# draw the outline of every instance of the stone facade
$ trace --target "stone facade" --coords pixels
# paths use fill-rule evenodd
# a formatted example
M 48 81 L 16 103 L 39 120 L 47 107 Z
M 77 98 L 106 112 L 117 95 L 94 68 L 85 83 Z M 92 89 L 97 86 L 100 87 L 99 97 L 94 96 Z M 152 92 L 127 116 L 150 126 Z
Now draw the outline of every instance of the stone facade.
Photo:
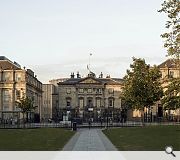
M 121 95 L 122 85 L 123 79 L 113 78 L 108 77 L 103 79 L 102 74 L 100 78 L 96 78 L 95 74 L 93 73 L 89 73 L 87 77 L 81 79 L 78 75 L 76 79 L 72 74 L 71 78 L 63 82 L 59 82 L 58 84 L 59 88 L 58 97 L 59 95 L 59 108 L 61 111 L 60 119 L 62 120 L 63 116 L 74 117 L 80 118 L 86 121 L 90 118 L 94 121 L 98 121 L 101 118 L 106 117 L 107 111 L 109 115 L 109 117 L 116 118 L 114 117 L 119 118 L 117 114 L 118 110 L 120 113 L 121 107 Z M 116 116 L 112 115 L 116 113 Z
M 43 98 L 42 105 L 41 116 L 42 114 L 41 118 L 42 122 L 48 122 L 49 119 L 52 119 L 52 115 L 53 107 L 54 103 L 53 105 L 53 97 L 52 99 L 53 94 L 57 91 L 54 89 L 56 89 L 54 85 L 52 84 L 43 84 L 42 89 L 43 87 Z
M 59 82 L 63 82 L 69 79 L 70 78 L 60 78 L 56 79 L 53 79 L 48 82 L 53 86 L 53 90 L 51 94 L 50 96 L 49 94 L 51 101 L 52 99 L 52 119 L 56 122 L 60 121 L 59 120 L 60 115 L 59 106 L 59 98 L 58 94 L 59 96 L 58 89 L 58 84 Z M 48 99 L 44 98 L 44 100 L 48 100 L 49 97 L 46 98 Z
M 41 114 L 42 100 L 42 84 L 37 78 L 33 71 L 29 69 L 21 69 L 21 67 L 18 63 L 10 61 L 10 60 L 5 57 L 1 56 L 0 59 L 0 103 L 1 119 L 2 117 L 2 113 L 4 112 L 8 113 L 9 112 L 10 113 L 3 116 L 7 119 L 13 116 L 10 112 L 18 112 L 19 110 L 16 106 L 15 102 L 24 96 L 26 96 L 30 97 L 34 99 L 34 106 L 38 106 L 35 112 L 36 112 L 36 119 L 40 119 Z
M 177 60 L 169 59 L 167 60 L 158 66 L 162 74 L 162 80 L 165 79 L 174 78 L 178 78 L 180 77 L 179 68 L 178 70 L 177 65 L 178 61 Z

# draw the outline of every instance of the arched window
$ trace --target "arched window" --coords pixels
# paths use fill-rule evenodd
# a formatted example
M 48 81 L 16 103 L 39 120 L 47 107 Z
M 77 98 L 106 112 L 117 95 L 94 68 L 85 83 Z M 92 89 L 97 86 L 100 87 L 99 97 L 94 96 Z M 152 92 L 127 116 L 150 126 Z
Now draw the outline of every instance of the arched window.
M 68 97 L 66 99 L 66 107 L 69 108 L 71 107 L 71 99 L 72 98 Z
M 114 98 L 110 97 L 108 100 L 108 107 L 114 107 Z

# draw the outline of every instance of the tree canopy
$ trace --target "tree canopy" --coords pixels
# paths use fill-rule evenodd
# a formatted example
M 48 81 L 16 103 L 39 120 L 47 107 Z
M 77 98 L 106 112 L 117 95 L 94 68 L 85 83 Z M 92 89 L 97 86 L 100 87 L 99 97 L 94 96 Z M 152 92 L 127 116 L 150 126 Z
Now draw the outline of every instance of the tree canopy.
M 161 73 L 158 68 L 159 67 L 153 66 L 155 67 L 150 67 L 150 66 L 146 64 L 144 59 L 141 59 L 133 58 L 133 64 L 130 65 L 131 70 L 127 70 L 127 74 L 124 78 L 123 97 L 124 101 L 126 102 L 127 106 L 132 108 L 134 109 L 138 109 L 143 110 L 145 106 L 146 107 L 149 107 L 155 103 L 157 101 L 163 96 L 163 90 L 160 83 Z
M 162 104 L 165 110 L 174 110 L 180 108 L 180 78 L 176 78 L 172 80 L 169 84 L 166 91 L 165 92 L 164 96 L 161 101 L 162 101 Z
M 161 36 L 164 40 L 165 38 L 164 47 L 167 48 L 168 56 L 171 56 L 177 59 L 179 59 L 180 57 L 180 1 L 178 0 L 166 0 L 160 5 L 162 6 L 159 12 L 163 12 L 163 13 L 167 14 L 168 19 L 165 26 L 167 30 L 167 32 L 163 33 Z
M 33 99 L 29 98 L 30 97 L 25 97 L 23 96 L 22 98 L 17 101 L 16 102 L 18 108 L 20 108 L 22 113 L 26 113 L 30 111 L 35 110 L 35 108 L 38 106 L 34 106 L 34 102 Z
M 167 32 L 163 33 L 161 36 L 164 40 L 165 38 L 164 47 L 167 48 L 168 56 L 169 56 L 175 59 L 175 61 L 176 67 L 179 71 L 178 77 L 176 78 L 169 79 L 169 84 L 167 87 L 167 91 L 166 89 L 165 94 L 162 100 L 162 104 L 163 104 L 165 110 L 174 109 L 180 108 L 180 1 L 178 0 L 166 0 L 162 3 L 161 7 L 162 6 L 159 12 L 162 12 L 166 14 L 168 18 L 168 19 L 166 22 L 166 26 Z
M 30 112 L 36 109 L 37 107 L 38 106 L 34 106 L 34 100 L 26 96 L 27 97 L 23 96 L 22 98 L 17 101 L 16 100 L 17 109 L 18 107 L 21 111 L 23 115 L 23 128 L 25 128 L 25 117 L 24 117 L 26 113 L 27 115 L 26 119 L 27 117 L 28 119 L 28 112 Z

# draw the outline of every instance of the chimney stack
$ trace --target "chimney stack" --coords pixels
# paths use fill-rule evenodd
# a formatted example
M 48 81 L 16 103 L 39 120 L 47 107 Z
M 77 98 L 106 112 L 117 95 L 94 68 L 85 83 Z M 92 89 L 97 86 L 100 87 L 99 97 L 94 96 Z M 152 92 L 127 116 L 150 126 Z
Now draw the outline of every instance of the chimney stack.
M 81 78 L 80 73 L 79 75 L 79 70 L 77 73 L 77 78 Z
M 74 72 L 72 72 L 70 76 L 72 77 L 70 78 L 74 78 Z
M 100 73 L 99 78 L 103 78 L 103 73 L 101 71 L 101 75 Z
M 110 78 L 110 75 L 107 75 L 106 78 Z

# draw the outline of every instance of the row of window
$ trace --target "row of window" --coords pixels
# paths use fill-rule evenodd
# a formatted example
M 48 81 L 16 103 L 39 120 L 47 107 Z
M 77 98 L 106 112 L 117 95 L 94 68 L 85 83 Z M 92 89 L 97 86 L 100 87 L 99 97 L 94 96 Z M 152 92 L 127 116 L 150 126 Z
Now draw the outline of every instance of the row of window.
M 10 104 L 4 104 L 3 107 L 3 111 L 11 111 L 11 109 Z M 21 109 L 16 106 L 15 107 L 15 111 L 20 111 Z
M 12 91 L 13 90 L 4 90 L 3 93 L 3 98 L 4 102 L 10 102 L 11 101 Z M 21 93 L 21 90 L 16 90 L 15 93 L 17 101 L 18 100 L 23 96 L 23 93 Z
M 94 92 L 98 93 L 102 93 L 102 89 L 100 88 L 97 89 L 93 88 L 95 89 L 89 88 L 80 88 L 79 91 L 79 93 L 84 93 L 85 92 L 90 93 Z
M 5 72 L 1 73 L 0 79 L 2 80 L 0 81 L 13 81 L 13 79 L 14 81 L 13 76 L 11 72 Z M 23 80 L 22 75 L 21 73 L 15 73 L 15 80 L 16 82 L 21 81 Z
M 33 77 L 29 75 L 28 74 L 26 78 L 28 83 L 32 84 L 32 85 L 37 87 L 41 89 L 42 87 L 42 83 L 38 81 L 38 80 Z
M 89 88 L 79 88 L 78 91 L 79 93 L 83 93 L 87 92 L 88 93 L 92 93 L 93 91 L 97 93 L 102 93 L 102 89 L 100 88 L 97 89 L 93 88 L 95 89 Z M 66 90 L 67 94 L 70 94 L 71 92 L 71 88 L 67 88 Z
M 78 100 L 79 108 L 83 108 L 84 106 L 84 98 L 79 98 Z M 100 98 L 96 98 L 96 102 L 94 103 L 96 103 L 96 107 L 100 107 L 104 104 L 102 104 L 102 99 Z M 108 101 L 108 106 L 110 107 L 114 107 L 114 99 L 113 98 L 109 98 Z M 88 99 L 87 102 L 87 106 L 90 108 L 94 106 L 93 103 L 93 99 Z M 68 98 L 66 100 L 66 105 L 67 107 L 71 107 L 71 100 L 72 99 Z
M 84 92 L 89 93 L 93 93 L 93 91 L 97 93 L 102 93 L 102 89 L 98 89 L 86 88 L 82 88 L 78 89 L 78 92 L 81 93 L 86 93 Z M 67 94 L 70 94 L 71 92 L 71 88 L 67 88 Z
M 79 88 L 78 91 L 80 93 L 86 93 L 84 92 L 89 93 L 94 93 L 99 94 L 97 93 L 101 94 L 102 92 L 102 88 L 92 88 L 94 89 L 90 88 Z M 67 88 L 66 91 L 67 94 L 71 94 L 71 88 Z M 114 93 L 114 89 L 112 88 L 111 88 L 107 91 L 110 93 Z
M 168 75 L 167 73 L 163 73 L 162 76 L 163 79 L 165 77 L 170 78 L 175 78 L 176 76 L 174 71 L 168 71 Z
M 20 82 L 24 80 L 25 80 L 24 74 L 20 73 L 15 73 L 15 79 L 13 79 L 13 77 L 12 72 L 4 72 L 0 74 L 0 80 L 5 82 L 12 81 Z M 32 84 L 37 87 L 40 88 L 42 88 L 42 85 L 38 80 L 31 76 L 27 76 L 27 79 L 28 83 Z

